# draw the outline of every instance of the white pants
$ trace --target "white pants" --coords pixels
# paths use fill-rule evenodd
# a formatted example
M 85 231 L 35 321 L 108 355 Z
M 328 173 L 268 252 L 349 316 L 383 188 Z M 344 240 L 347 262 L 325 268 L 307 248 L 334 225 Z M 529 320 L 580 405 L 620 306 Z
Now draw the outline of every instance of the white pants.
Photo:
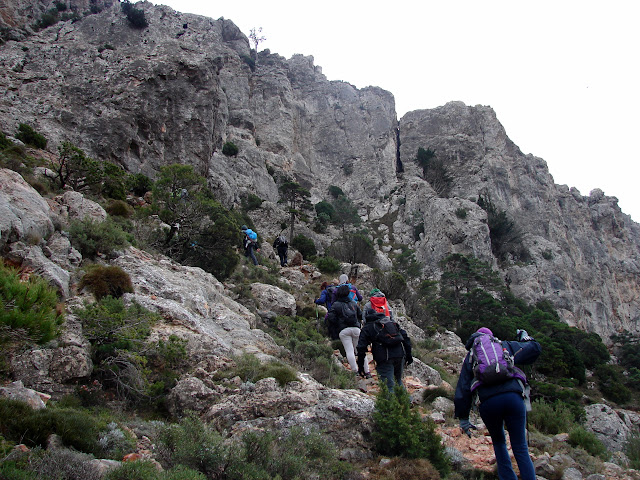
M 358 369 L 356 361 L 356 349 L 360 334 L 360 328 L 356 327 L 348 327 L 340 331 L 339 336 L 344 348 L 348 362 L 353 372 L 358 372 Z M 365 373 L 369 373 L 369 366 L 367 361 L 365 359 L 364 368 Z

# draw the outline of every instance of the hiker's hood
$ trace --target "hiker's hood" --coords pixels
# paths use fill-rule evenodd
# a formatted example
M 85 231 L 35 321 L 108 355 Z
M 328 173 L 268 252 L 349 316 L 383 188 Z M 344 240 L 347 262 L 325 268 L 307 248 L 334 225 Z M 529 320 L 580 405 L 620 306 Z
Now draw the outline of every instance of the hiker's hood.
M 466 349 L 469 350 L 472 348 L 474 341 L 476 338 L 484 334 L 485 333 L 479 332 L 474 332 L 469 338 L 466 343 L 465 346 Z
M 378 312 L 371 308 L 372 309 L 368 309 L 365 313 L 365 317 L 366 323 L 371 323 L 381 319 L 385 318 L 385 316 L 383 312 Z
M 381 292 L 381 291 L 377 291 L 379 292 L 376 292 L 369 296 L 372 298 L 379 297 L 386 298 L 384 293 Z

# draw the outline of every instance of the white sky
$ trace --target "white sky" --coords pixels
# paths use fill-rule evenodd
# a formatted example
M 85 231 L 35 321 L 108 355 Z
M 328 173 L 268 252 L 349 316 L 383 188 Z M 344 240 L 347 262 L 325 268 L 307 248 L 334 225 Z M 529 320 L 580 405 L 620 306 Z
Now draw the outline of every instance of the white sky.
M 374 84 L 393 93 L 399 118 L 408 111 L 436 107 L 456 99 L 470 105 L 491 105 L 509 136 L 523 151 L 545 159 L 556 183 L 577 187 L 584 196 L 596 187 L 619 199 L 620 208 L 640 223 L 640 199 L 635 195 L 640 172 L 640 148 L 635 142 L 640 136 L 640 0 L 539 0 L 533 3 L 520 0 L 399 0 L 395 1 L 327 0 L 320 2 L 249 0 L 155 0 L 179 11 L 232 20 L 248 37 L 251 28 L 261 28 L 266 40 L 258 46 L 288 58 L 297 53 L 311 56 L 329 80 L 344 80 L 360 88 Z

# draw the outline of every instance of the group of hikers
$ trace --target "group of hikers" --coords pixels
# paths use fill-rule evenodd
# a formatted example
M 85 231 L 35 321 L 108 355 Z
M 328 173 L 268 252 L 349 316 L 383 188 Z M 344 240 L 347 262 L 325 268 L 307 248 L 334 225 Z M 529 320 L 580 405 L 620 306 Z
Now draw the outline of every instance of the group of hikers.
M 463 432 L 471 438 L 471 431 L 478 428 L 469 421 L 471 409 L 475 406 L 491 437 L 495 455 L 499 480 L 517 480 L 506 444 L 505 425 L 509 435 L 510 443 L 522 480 L 535 480 L 536 476 L 532 460 L 529 455 L 526 437 L 526 416 L 530 409 L 529 388 L 524 372 L 514 365 L 531 365 L 540 355 L 542 346 L 523 330 L 517 330 L 518 341 L 502 341 L 495 337 L 489 328 L 482 327 L 472 334 L 466 343 L 467 354 L 463 362 L 454 397 L 455 415 Z M 328 310 L 325 321 L 330 338 L 341 341 L 351 370 L 364 378 L 372 378 L 366 355 L 370 347 L 378 377 L 391 391 L 397 385 L 404 389 L 402 381 L 403 369 L 413 362 L 411 341 L 407 333 L 396 321 L 384 293 L 375 288 L 370 291 L 369 299 L 361 310 L 357 303 L 363 301 L 362 293 L 349 281 L 347 274 L 342 274 L 336 285 L 323 282 L 320 296 L 315 300 L 315 304 L 324 304 Z
M 524 330 L 517 330 L 517 341 L 500 341 L 489 328 L 482 327 L 472 334 L 466 343 L 467 354 L 462 365 L 454 397 L 454 416 L 459 419 L 460 429 L 469 436 L 477 427 L 470 422 L 471 408 L 476 408 L 492 439 L 499 480 L 517 480 L 506 444 L 505 426 L 508 432 L 511 446 L 522 480 L 536 480 L 534 467 L 529 455 L 526 434 L 526 418 L 531 406 L 529 400 L 529 386 L 524 372 L 514 365 L 529 365 L 536 361 L 541 352 L 541 346 Z M 392 391 L 396 385 L 404 389 L 402 380 L 404 368 L 413 362 L 411 341 L 407 333 L 397 322 L 384 293 L 375 287 L 369 293 L 369 297 L 362 310 L 358 303 L 364 300 L 362 294 L 349 280 L 347 274 L 341 274 L 337 282 L 322 282 L 320 297 L 314 303 L 326 306 L 325 324 L 330 338 L 341 341 L 351 371 L 366 379 L 372 378 L 367 355 L 370 348 L 378 378 Z M 257 234 L 243 225 L 245 255 L 257 266 L 256 252 L 260 250 Z M 283 267 L 287 265 L 288 242 L 284 235 L 278 235 L 273 244 Z
M 258 265 L 258 261 L 255 252 L 259 252 L 260 248 L 258 240 L 257 233 L 245 225 L 240 228 L 243 234 L 243 241 L 244 255 L 252 261 L 254 265 Z M 279 256 L 280 264 L 283 267 L 287 266 L 288 241 L 284 235 L 280 234 L 273 242 L 273 247 Z

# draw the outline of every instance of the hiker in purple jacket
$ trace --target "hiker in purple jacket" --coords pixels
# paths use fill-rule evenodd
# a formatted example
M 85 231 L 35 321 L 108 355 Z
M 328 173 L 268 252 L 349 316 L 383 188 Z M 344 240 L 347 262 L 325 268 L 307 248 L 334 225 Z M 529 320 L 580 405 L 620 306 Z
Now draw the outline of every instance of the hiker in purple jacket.
M 459 419 L 462 431 L 471 437 L 471 430 L 477 428 L 468 421 L 474 395 L 478 395 L 480 415 L 492 439 L 497 466 L 499 480 L 517 480 L 507 448 L 504 428 L 505 424 L 509 434 L 511 447 L 519 469 L 522 480 L 536 480 L 533 464 L 529 455 L 526 437 L 526 421 L 527 409 L 524 401 L 528 388 L 520 378 L 509 378 L 501 383 L 488 385 L 480 383 L 472 392 L 472 383 L 477 382 L 474 371 L 472 348 L 477 337 L 484 335 L 493 335 L 490 329 L 483 327 L 469 337 L 466 346 L 468 353 L 464 360 L 457 385 L 454 399 L 455 411 L 454 416 Z M 540 356 L 541 346 L 523 330 L 517 330 L 518 341 L 501 341 L 502 347 L 514 360 L 515 364 L 524 365 L 533 363 Z

